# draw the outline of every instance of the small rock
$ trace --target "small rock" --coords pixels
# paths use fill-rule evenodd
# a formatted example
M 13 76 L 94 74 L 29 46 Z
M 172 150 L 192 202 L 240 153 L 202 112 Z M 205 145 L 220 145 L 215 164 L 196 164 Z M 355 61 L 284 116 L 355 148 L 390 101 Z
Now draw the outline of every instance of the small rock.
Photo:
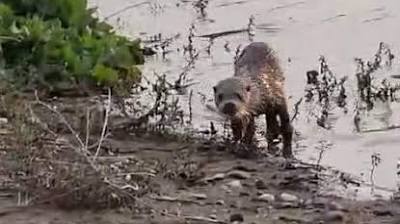
M 375 216 L 394 216 L 393 212 L 389 210 L 385 210 L 387 209 L 383 210 L 374 210 L 373 213 Z
M 251 174 L 247 172 L 243 171 L 235 170 L 228 173 L 228 175 L 229 177 L 239 179 L 247 179 L 251 177 Z
M 11 130 L 5 129 L 0 129 L 0 135 L 6 135 L 14 133 L 10 131 Z
M 283 201 L 290 202 L 297 202 L 299 200 L 297 196 L 290 194 L 286 193 L 282 193 L 280 196 L 280 197 Z
M 307 200 L 305 204 L 308 206 L 311 206 L 322 209 L 327 209 L 331 211 L 345 211 L 346 209 L 340 204 L 336 202 L 329 199 L 321 198 L 313 200 Z
M 293 217 L 285 215 L 280 215 L 278 218 L 278 220 L 284 221 L 286 223 L 307 223 L 307 220 L 303 220 L 303 219 L 297 217 Z
M 327 212 L 324 216 L 324 221 L 329 222 L 340 222 L 344 220 L 344 213 L 340 211 L 331 211 Z
M 239 166 L 235 166 L 234 169 L 236 170 L 248 172 L 256 172 L 257 170 L 256 168 L 244 166 L 245 165 L 237 165 Z
M 129 181 L 127 182 L 131 181 L 132 177 L 131 174 L 127 174 L 125 177 L 125 181 Z
M 259 201 L 268 202 L 270 203 L 275 201 L 275 196 L 271 194 L 265 193 L 261 195 L 257 198 Z
M 226 175 L 223 173 L 218 173 L 212 176 L 208 177 L 207 177 L 203 180 L 207 182 L 213 181 L 216 181 L 224 179 Z
M 215 220 L 217 220 L 217 215 L 213 214 L 212 214 L 208 216 L 210 217 L 208 218 Z
M 228 186 L 232 188 L 242 188 L 242 185 L 240 181 L 238 180 L 234 180 L 232 181 L 227 183 L 227 187 Z
M 225 202 L 223 200 L 219 200 L 215 202 L 217 203 L 215 204 L 220 205 L 225 205 Z
M 259 180 L 258 179 L 255 183 L 255 187 L 259 190 L 263 190 L 267 189 L 267 185 L 263 182 L 265 181 Z
M 221 188 L 223 190 L 228 193 L 231 193 L 232 191 L 230 187 L 226 185 L 222 185 Z
M 207 199 L 207 195 L 206 194 L 196 193 L 189 193 L 188 196 L 192 198 L 200 200 L 204 200 Z
M 243 222 L 244 220 L 243 215 L 238 213 L 234 213 L 236 214 L 232 214 L 230 217 L 230 222 Z
M 8 119 L 4 117 L 0 117 L 0 124 L 7 124 L 8 123 Z
M 245 192 L 243 191 L 239 193 L 239 196 L 250 196 L 250 193 L 249 192 Z
M 328 206 L 328 207 L 330 210 L 343 211 L 345 210 L 343 206 L 340 204 L 336 202 L 333 201 L 329 203 Z
M 295 208 L 299 208 L 299 204 L 298 203 L 288 202 L 281 202 L 274 205 L 275 210 L 276 209 L 286 209 Z

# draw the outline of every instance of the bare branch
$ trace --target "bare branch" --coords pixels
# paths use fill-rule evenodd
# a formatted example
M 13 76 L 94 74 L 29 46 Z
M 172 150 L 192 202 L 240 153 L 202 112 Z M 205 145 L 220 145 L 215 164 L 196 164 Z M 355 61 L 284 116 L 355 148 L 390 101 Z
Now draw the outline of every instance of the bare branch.
M 95 161 L 99 153 L 102 143 L 103 142 L 106 130 L 109 117 L 109 113 L 111 109 L 111 90 L 112 89 L 108 88 L 108 104 L 106 108 L 106 113 L 104 122 L 103 126 L 102 131 L 99 142 L 98 147 L 95 154 L 93 158 L 93 162 Z

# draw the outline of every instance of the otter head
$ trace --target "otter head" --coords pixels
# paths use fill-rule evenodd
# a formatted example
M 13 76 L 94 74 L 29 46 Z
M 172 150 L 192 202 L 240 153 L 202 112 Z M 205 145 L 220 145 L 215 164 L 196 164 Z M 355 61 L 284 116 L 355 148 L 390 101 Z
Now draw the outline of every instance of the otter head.
M 235 117 L 239 117 L 247 113 L 248 105 L 247 105 L 250 100 L 251 90 L 251 85 L 250 81 L 243 78 L 232 77 L 221 81 L 215 86 L 213 87 L 214 93 L 214 98 L 216 106 L 219 112 L 225 116 L 231 118 Z

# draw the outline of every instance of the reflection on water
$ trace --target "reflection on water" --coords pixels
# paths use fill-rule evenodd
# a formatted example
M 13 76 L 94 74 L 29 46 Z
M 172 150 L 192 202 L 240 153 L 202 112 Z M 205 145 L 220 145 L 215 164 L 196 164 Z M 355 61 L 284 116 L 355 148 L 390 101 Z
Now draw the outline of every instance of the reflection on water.
M 139 36 L 146 40 L 161 33 L 163 39 L 172 38 L 163 50 L 169 53 L 155 55 L 148 57 L 143 69 L 144 75 L 150 79 L 154 73 L 165 74 L 170 80 L 176 80 L 190 60 L 190 55 L 184 51 L 190 42 L 198 54 L 198 58 L 187 72 L 187 77 L 197 84 L 190 87 L 194 94 L 189 98 L 190 90 L 181 96 L 182 107 L 188 111 L 187 100 L 192 99 L 192 123 L 196 128 L 208 129 L 211 120 L 220 130 L 224 121 L 211 109 L 213 105 L 211 87 L 221 79 L 231 76 L 233 72 L 233 60 L 236 49 L 249 43 L 249 33 L 238 32 L 209 39 L 200 36 L 208 34 L 246 29 L 250 18 L 254 15 L 253 41 L 267 41 L 277 52 L 286 75 L 286 89 L 290 98 L 289 103 L 293 106 L 304 94 L 306 72 L 318 68 L 318 58 L 322 55 L 326 56 L 330 66 L 338 77 L 349 76 L 346 86 L 349 100 L 349 112 L 333 111 L 329 115 L 332 128 L 328 130 L 318 126 L 312 118 L 308 120 L 304 108 L 293 122 L 297 133 L 295 137 L 295 151 L 297 157 L 306 161 L 328 165 L 353 174 L 370 183 L 371 155 L 380 154 L 381 163 L 374 168 L 374 185 L 396 189 L 400 139 L 400 129 L 389 128 L 400 124 L 400 105 L 376 101 L 373 110 L 361 110 L 357 118 L 362 132 L 356 132 L 355 123 L 354 97 L 356 93 L 354 57 L 368 58 L 375 53 L 377 44 L 382 41 L 392 46 L 394 56 L 399 54 L 400 42 L 398 25 L 400 21 L 400 14 L 397 10 L 400 6 L 399 0 L 366 0 L 362 1 L 332 0 L 327 1 L 311 0 L 302 1 L 294 0 L 251 0 L 237 1 L 225 0 L 203 1 L 191 1 L 173 0 L 169 1 L 91 0 L 90 4 L 98 6 L 100 17 L 111 16 L 108 21 L 118 27 L 120 32 L 126 35 Z M 380 78 L 399 74 L 399 64 L 395 62 L 392 69 L 377 74 Z M 259 130 L 264 130 L 264 119 L 258 119 Z M 193 29 L 193 35 L 189 36 L 189 29 Z M 257 136 L 262 140 L 264 136 Z

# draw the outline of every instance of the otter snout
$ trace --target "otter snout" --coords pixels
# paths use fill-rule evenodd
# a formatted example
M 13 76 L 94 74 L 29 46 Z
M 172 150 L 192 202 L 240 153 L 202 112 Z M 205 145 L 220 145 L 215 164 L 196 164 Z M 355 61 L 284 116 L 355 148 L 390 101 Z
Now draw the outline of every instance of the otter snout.
M 230 116 L 234 116 L 237 112 L 237 108 L 235 104 L 230 102 L 229 102 L 225 104 L 222 109 L 222 113 L 223 113 Z

